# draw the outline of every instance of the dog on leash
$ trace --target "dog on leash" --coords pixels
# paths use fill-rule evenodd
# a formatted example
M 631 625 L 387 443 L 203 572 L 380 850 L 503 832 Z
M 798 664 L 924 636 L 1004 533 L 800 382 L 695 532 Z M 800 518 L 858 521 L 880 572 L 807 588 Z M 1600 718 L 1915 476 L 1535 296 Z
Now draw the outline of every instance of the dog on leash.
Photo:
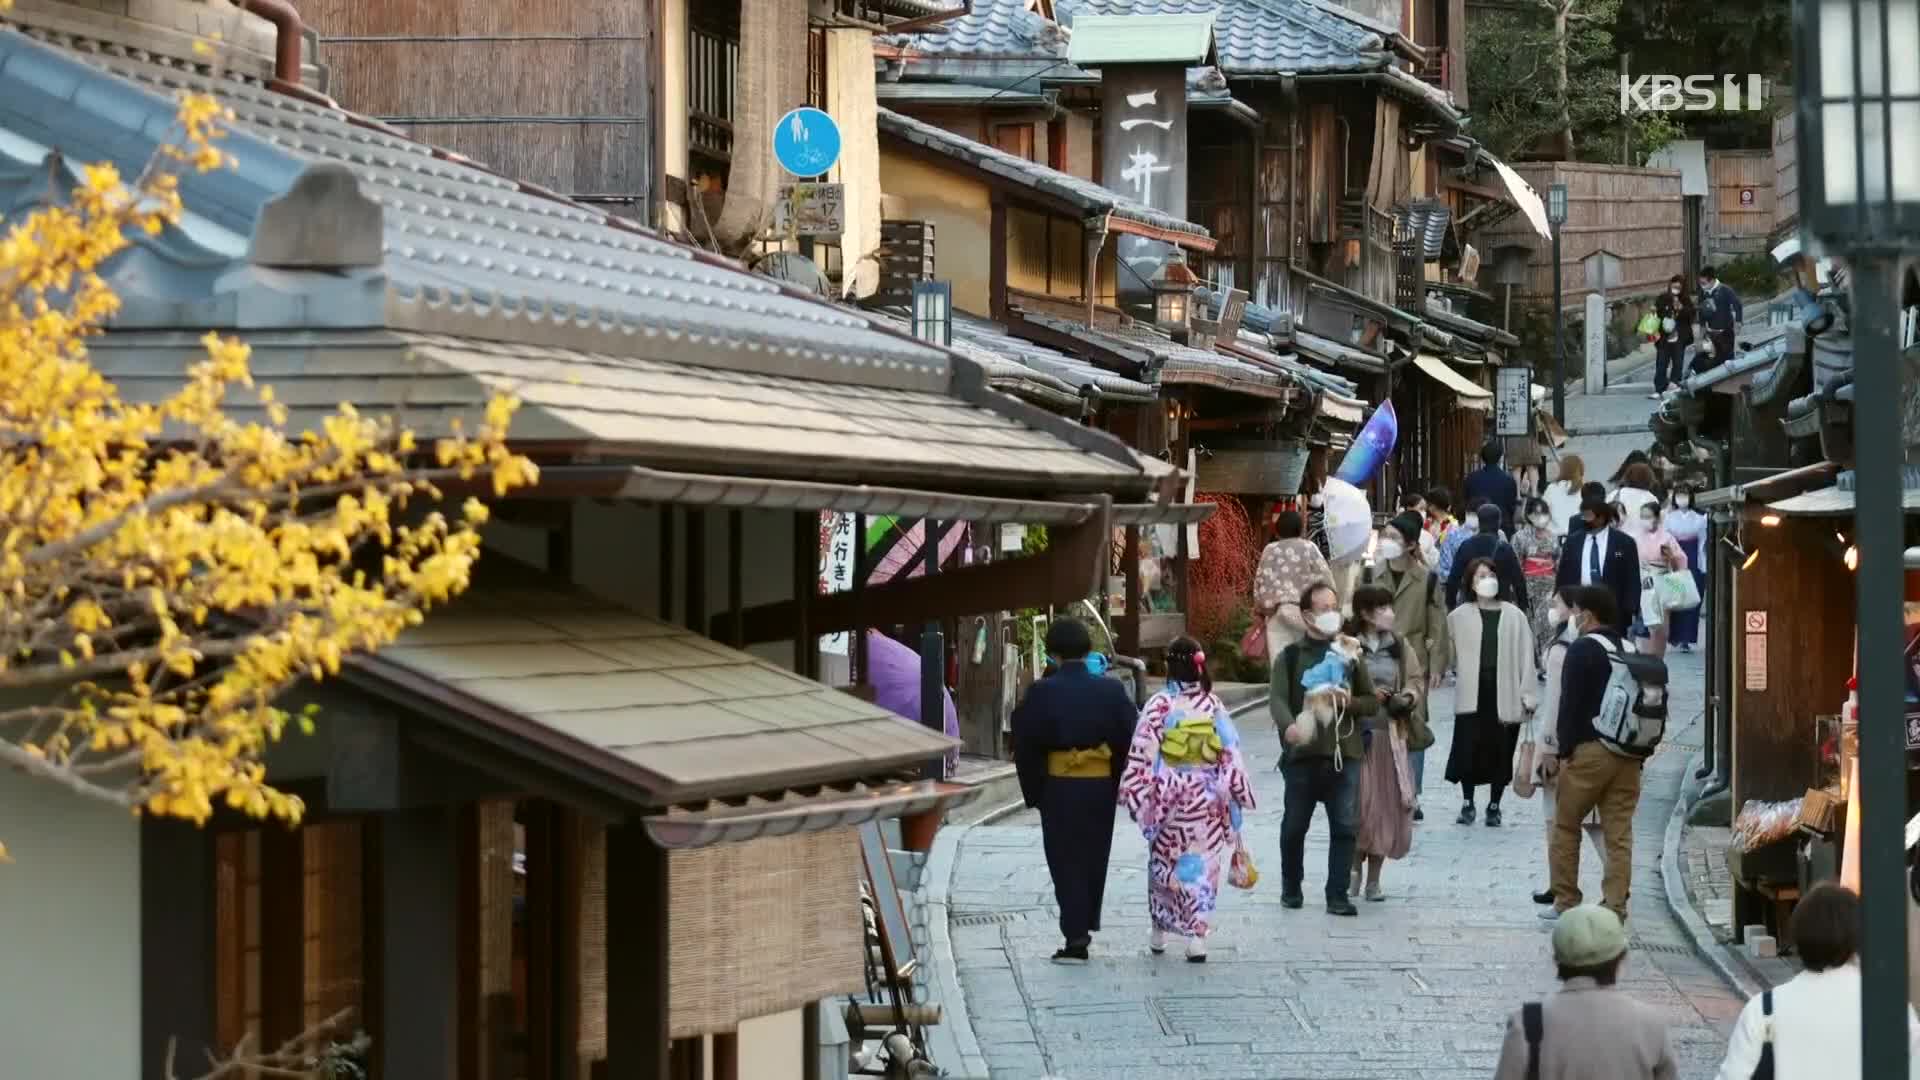
M 1353 665 L 1362 656 L 1362 646 L 1355 637 L 1340 635 L 1334 638 L 1322 660 L 1301 674 L 1301 681 L 1304 692 L 1303 706 L 1285 733 L 1286 741 L 1297 746 L 1311 742 L 1321 730 L 1333 728 L 1338 722 L 1351 698 L 1350 673 Z

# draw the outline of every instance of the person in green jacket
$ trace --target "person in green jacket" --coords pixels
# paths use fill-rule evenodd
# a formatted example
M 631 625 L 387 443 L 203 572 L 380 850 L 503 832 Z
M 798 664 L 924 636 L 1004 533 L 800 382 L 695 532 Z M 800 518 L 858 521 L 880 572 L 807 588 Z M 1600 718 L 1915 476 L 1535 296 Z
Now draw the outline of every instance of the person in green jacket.
M 1283 907 L 1294 909 L 1303 907 L 1304 849 L 1316 805 L 1326 807 L 1330 837 L 1326 899 L 1328 913 L 1344 916 L 1358 915 L 1348 891 L 1356 838 L 1357 790 L 1369 726 L 1380 705 L 1364 663 L 1349 663 L 1347 681 L 1350 696 L 1336 725 L 1320 728 L 1310 741 L 1285 747 L 1281 761 L 1285 790 L 1281 838 Z M 1269 708 L 1277 728 L 1285 734 L 1304 706 L 1305 690 L 1300 676 L 1326 658 L 1342 623 L 1337 596 L 1331 585 L 1317 582 L 1306 589 L 1299 604 L 1306 621 L 1306 635 L 1286 648 L 1273 666 Z

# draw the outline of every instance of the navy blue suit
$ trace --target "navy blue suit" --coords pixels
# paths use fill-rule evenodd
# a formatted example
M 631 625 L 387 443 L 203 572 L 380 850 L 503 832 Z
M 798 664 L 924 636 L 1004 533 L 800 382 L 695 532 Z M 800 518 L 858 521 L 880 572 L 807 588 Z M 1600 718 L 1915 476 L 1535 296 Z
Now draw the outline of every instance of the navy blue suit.
M 1464 482 L 1464 498 L 1470 500 L 1476 496 L 1499 508 L 1503 516 L 1502 530 L 1510 534 L 1515 527 L 1517 519 L 1518 497 L 1517 483 L 1503 467 L 1496 465 L 1485 465 L 1467 476 Z
M 1602 534 L 1607 546 L 1601 556 L 1601 574 L 1591 583 L 1611 590 L 1619 609 L 1617 623 L 1607 628 L 1623 638 L 1640 610 L 1641 582 L 1638 549 L 1634 539 L 1610 525 Z M 1589 532 L 1570 533 L 1564 542 L 1556 576 L 1557 588 L 1585 584 L 1586 567 L 1584 563 Z
M 1139 715 L 1121 682 L 1090 674 L 1083 661 L 1067 661 L 1057 671 L 1033 684 L 1012 715 L 1014 758 L 1025 804 L 1040 810 L 1044 848 L 1060 911 L 1061 932 L 1068 943 L 1082 942 L 1098 929 L 1110 854 L 1119 784 Z M 1112 752 L 1109 777 L 1065 778 L 1048 775 L 1049 753 L 1105 745 Z

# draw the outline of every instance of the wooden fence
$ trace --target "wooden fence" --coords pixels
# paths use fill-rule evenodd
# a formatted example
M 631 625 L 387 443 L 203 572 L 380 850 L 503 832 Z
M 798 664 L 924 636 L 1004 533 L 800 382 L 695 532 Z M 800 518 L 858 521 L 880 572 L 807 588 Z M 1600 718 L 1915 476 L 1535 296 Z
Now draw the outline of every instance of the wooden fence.
M 1766 252 L 1776 219 L 1776 174 L 1772 150 L 1707 150 L 1709 193 L 1706 199 L 1706 250 L 1711 260 Z
M 1568 190 L 1568 221 L 1561 227 L 1563 307 L 1578 309 L 1590 291 L 1582 260 L 1600 250 L 1610 251 L 1621 258 L 1621 281 L 1606 293 L 1611 300 L 1656 294 L 1673 274 L 1682 273 L 1685 255 L 1685 219 L 1680 172 L 1609 165 L 1561 162 L 1515 164 L 1514 169 L 1546 200 L 1551 184 L 1564 183 Z M 1516 214 L 1481 234 L 1489 265 L 1500 248 L 1520 247 L 1528 250 L 1526 277 L 1513 293 L 1516 303 L 1551 304 L 1553 286 L 1551 248 Z
M 1797 149 L 1795 115 L 1792 110 L 1783 110 L 1775 114 L 1772 127 L 1773 159 L 1775 174 L 1775 202 L 1772 226 L 1775 235 L 1781 234 L 1798 224 Z
M 632 198 L 647 193 L 652 134 L 647 122 L 653 28 L 651 3 L 563 3 L 553 0 L 503 4 L 477 0 L 422 4 L 406 0 L 302 0 L 299 11 L 321 37 L 318 60 L 330 68 L 329 93 L 349 109 L 389 120 L 412 136 L 468 156 L 506 174 L 571 195 Z

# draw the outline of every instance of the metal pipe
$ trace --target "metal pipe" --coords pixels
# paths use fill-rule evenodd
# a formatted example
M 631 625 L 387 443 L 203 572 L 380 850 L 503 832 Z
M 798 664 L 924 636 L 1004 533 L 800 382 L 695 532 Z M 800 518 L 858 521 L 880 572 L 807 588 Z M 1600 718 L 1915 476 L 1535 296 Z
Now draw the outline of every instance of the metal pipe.
M 1858 637 L 1861 918 L 1861 1007 L 1863 1076 L 1904 1076 L 1908 1073 L 1907 912 L 1904 833 L 1907 816 L 1904 705 L 1904 559 L 1903 460 L 1900 454 L 1872 452 L 1858 455 L 1855 532 L 1860 564 L 1857 573 L 1857 633 Z M 1852 306 L 1857 394 L 1854 417 L 1859 447 L 1901 446 L 1903 386 L 1897 334 L 1901 314 L 1897 286 L 1901 258 L 1896 250 L 1870 249 L 1854 253 Z
M 241 7 L 247 12 L 263 18 L 275 27 L 276 33 L 274 76 L 276 83 L 286 86 L 300 86 L 302 77 L 302 41 L 306 28 L 298 12 L 288 0 L 242 0 Z

